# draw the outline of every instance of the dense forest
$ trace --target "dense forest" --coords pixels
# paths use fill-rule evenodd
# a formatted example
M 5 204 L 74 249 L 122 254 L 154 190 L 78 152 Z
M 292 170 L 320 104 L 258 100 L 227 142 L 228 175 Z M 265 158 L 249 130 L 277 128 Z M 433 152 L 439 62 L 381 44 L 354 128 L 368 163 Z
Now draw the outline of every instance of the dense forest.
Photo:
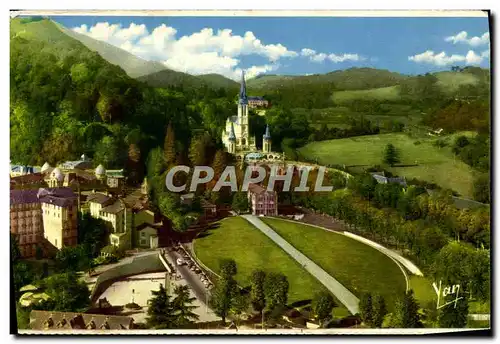
M 153 88 L 127 76 L 122 69 L 109 63 L 77 41 L 64 34 L 52 21 L 44 20 L 13 19 L 11 23 L 11 61 L 10 65 L 11 95 L 11 161 L 18 163 L 41 165 L 46 161 L 52 164 L 76 158 L 84 153 L 110 168 L 124 166 L 127 156 L 127 147 L 132 144 L 138 145 L 144 158 L 151 148 L 162 144 L 169 121 L 174 125 L 180 146 L 188 147 L 192 131 L 205 130 L 217 137 L 228 116 L 234 114 L 236 108 L 232 101 L 236 92 L 230 93 L 223 89 L 213 90 L 206 87 L 193 90 Z

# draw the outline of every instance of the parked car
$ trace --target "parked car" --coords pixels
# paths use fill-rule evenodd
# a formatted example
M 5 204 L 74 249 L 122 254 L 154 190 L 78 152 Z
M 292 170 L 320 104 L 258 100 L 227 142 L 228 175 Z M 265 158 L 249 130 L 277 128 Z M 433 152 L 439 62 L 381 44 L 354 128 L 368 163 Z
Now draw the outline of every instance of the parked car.
M 186 263 L 183 259 L 179 258 L 177 258 L 176 262 L 178 266 L 180 266 L 186 264 Z

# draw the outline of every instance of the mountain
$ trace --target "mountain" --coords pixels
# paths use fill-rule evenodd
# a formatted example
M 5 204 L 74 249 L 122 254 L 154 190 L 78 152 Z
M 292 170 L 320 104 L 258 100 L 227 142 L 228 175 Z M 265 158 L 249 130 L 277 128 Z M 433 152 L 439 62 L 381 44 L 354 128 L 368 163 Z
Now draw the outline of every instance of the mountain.
M 249 80 L 247 84 L 250 89 L 261 90 L 268 90 L 277 88 L 292 84 L 318 84 L 318 83 L 334 85 L 336 90 L 357 90 L 393 86 L 408 78 L 408 76 L 386 70 L 367 68 L 350 68 L 350 69 L 334 71 L 324 74 L 319 74 L 299 76 L 285 75 L 265 75 Z
M 96 52 L 109 62 L 120 67 L 131 77 L 136 78 L 168 69 L 161 63 L 157 62 L 144 60 L 124 50 L 102 41 L 94 39 L 86 35 L 78 33 L 59 24 L 57 24 L 61 31 L 84 44 L 89 49 Z
M 239 83 L 235 81 L 225 77 L 219 74 L 216 74 L 212 73 L 214 74 L 210 74 L 198 75 L 197 77 L 206 82 L 216 87 L 223 88 L 231 89 L 232 88 L 239 88 Z

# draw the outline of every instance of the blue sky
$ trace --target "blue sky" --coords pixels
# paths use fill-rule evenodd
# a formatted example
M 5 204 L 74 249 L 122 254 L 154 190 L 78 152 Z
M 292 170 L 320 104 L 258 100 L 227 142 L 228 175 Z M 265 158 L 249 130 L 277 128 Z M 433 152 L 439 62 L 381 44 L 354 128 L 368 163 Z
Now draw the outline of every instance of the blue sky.
M 234 78 L 244 69 L 251 76 L 264 73 L 279 74 L 303 74 L 322 73 L 353 67 L 375 67 L 407 74 L 417 74 L 448 69 L 453 65 L 468 65 L 489 66 L 489 30 L 487 18 L 411 17 L 404 18 L 386 17 L 226 17 L 148 17 L 63 16 L 51 18 L 67 27 L 117 46 L 145 59 L 162 61 L 167 67 L 193 74 L 218 73 Z

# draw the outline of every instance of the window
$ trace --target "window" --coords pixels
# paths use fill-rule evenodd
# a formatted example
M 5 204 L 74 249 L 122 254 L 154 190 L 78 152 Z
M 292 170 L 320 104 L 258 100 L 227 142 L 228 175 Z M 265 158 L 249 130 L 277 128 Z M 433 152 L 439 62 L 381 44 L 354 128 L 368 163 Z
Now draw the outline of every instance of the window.
M 141 237 L 145 237 L 146 236 L 145 232 L 141 232 Z
M 140 245 L 142 246 L 147 245 L 147 241 L 142 239 L 140 241 Z

